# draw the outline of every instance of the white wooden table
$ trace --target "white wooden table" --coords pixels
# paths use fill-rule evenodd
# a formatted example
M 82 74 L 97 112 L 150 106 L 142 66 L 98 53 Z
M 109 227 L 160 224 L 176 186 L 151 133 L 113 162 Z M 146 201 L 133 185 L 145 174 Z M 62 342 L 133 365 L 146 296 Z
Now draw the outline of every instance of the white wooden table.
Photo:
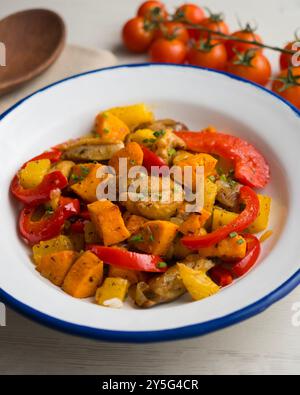
M 7 312 L 7 328 L 0 327 L 0 374 L 149 374 L 300 374 L 300 328 L 292 325 L 293 305 L 300 302 L 300 287 L 296 291 L 261 315 L 234 327 L 200 338 L 170 343 L 143 345 L 112 344 L 69 336 L 43 327 L 24 318 L 9 309 Z M 120 46 L 119 33 L 121 24 L 132 15 L 140 0 L 16 0 L 12 1 L 0 0 L 0 18 L 14 11 L 34 7 L 50 7 L 63 14 L 68 26 L 69 42 L 87 46 L 110 49 L 116 53 L 121 63 L 143 61 L 142 57 L 131 56 L 124 52 Z M 267 42 L 280 45 L 292 37 L 295 29 L 299 26 L 300 14 L 300 0 L 253 0 L 248 2 L 236 0 L 207 0 L 201 3 L 207 5 L 216 11 L 225 11 L 230 25 L 237 28 L 236 15 L 244 22 L 256 20 L 259 24 L 260 31 Z M 167 5 L 175 6 L 183 2 L 179 0 L 166 0 Z M 277 62 L 275 54 L 269 54 L 275 66 Z

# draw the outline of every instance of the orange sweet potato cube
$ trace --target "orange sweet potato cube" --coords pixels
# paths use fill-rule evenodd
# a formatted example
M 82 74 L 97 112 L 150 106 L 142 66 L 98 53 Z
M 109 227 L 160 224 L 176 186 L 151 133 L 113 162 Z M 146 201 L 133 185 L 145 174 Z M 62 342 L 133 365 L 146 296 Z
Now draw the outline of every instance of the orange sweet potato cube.
M 87 251 L 81 255 L 81 256 L 74 264 L 71 268 L 66 277 L 63 283 L 62 287 L 64 291 L 74 297 L 79 298 L 86 298 L 94 296 L 96 293 L 97 288 L 101 285 L 103 278 L 103 262 L 95 255 L 91 251 Z
M 119 208 L 118 206 L 109 201 L 105 200 L 106 201 L 98 201 L 88 205 L 88 209 L 92 220 L 100 236 L 103 241 L 105 246 L 115 245 L 129 238 L 130 237 L 130 233 L 126 227 Z
M 36 269 L 39 271 L 42 276 L 46 278 L 54 284 L 58 286 L 61 286 L 68 272 L 74 263 L 78 255 L 75 251 L 61 251 L 43 256 L 40 261 Z

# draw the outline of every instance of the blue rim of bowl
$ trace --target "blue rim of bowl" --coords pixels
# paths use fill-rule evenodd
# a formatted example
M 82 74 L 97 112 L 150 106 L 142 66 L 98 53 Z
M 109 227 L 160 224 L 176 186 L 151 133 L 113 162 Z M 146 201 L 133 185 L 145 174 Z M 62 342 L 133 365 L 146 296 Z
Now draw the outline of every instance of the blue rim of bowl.
M 22 314 L 46 326 L 71 334 L 96 339 L 115 342 L 119 342 L 140 343 L 176 340 L 200 336 L 225 328 L 243 321 L 263 312 L 269 307 L 286 296 L 296 288 L 300 283 L 300 268 L 296 273 L 278 288 L 263 298 L 252 304 L 231 314 L 212 320 L 202 323 L 171 329 L 152 331 L 121 331 L 107 330 L 89 327 L 71 323 L 52 317 L 37 310 L 27 305 L 16 299 L 0 288 L 0 300 Z M 150 63 L 144 63 L 140 64 L 132 64 L 109 67 L 90 71 L 74 75 L 56 82 L 45 87 L 24 98 L 0 115 L 0 121 L 16 108 L 33 96 L 63 82 L 90 74 L 103 72 L 117 69 L 151 67 L 151 66 L 184 68 L 204 70 L 212 73 L 219 74 L 250 85 L 275 97 L 291 109 L 298 116 L 300 116 L 300 112 L 297 108 L 275 93 L 263 87 L 252 82 L 228 73 L 187 65 L 162 64 Z

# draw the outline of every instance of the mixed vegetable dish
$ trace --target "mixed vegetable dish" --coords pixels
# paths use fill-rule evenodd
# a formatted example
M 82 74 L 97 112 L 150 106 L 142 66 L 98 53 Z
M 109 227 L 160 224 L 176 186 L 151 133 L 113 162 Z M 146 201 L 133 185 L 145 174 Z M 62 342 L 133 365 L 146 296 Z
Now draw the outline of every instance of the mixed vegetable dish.
M 19 231 L 22 238 L 32 250 L 33 261 L 38 272 L 56 286 L 75 298 L 92 298 L 101 306 L 119 308 L 127 298 L 140 308 L 147 308 L 173 301 L 188 292 L 193 300 L 200 300 L 213 295 L 247 273 L 257 262 L 261 249 L 261 242 L 271 236 L 271 231 L 267 231 L 271 206 L 271 198 L 254 190 L 265 188 L 270 179 L 270 171 L 267 162 L 254 146 L 237 137 L 219 132 L 212 127 L 198 132 L 191 132 L 185 124 L 170 119 L 156 120 L 152 111 L 143 103 L 129 106 L 114 108 L 98 113 L 92 131 L 83 137 L 60 144 L 25 163 L 11 181 L 11 195 L 22 204 L 19 220 Z M 110 175 L 105 174 L 99 177 L 99 170 L 108 165 L 115 170 L 115 178 L 121 178 L 120 159 L 126 160 L 128 170 L 136 166 L 143 166 L 149 173 L 149 183 L 156 180 L 159 187 L 159 198 L 154 201 L 145 199 L 143 192 L 137 201 L 116 199 L 98 199 L 97 191 L 101 183 L 105 183 Z M 184 169 L 187 165 L 194 170 L 201 165 L 204 169 L 204 205 L 200 212 L 187 212 L 185 197 L 180 201 L 175 199 L 176 181 L 171 182 L 170 201 L 166 203 L 161 197 L 164 186 L 160 172 L 154 175 L 150 172 L 153 166 L 161 169 L 174 166 Z M 254 235 L 265 232 L 260 239 Z M 126 182 L 130 184 L 129 176 L 126 172 Z

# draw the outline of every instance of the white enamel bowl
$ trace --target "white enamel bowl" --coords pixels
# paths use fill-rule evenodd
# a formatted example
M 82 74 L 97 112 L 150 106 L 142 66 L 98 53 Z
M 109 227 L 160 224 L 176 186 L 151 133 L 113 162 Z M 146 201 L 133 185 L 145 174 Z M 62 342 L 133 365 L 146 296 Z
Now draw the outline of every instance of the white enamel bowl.
M 59 82 L 36 93 L 15 106 L 1 117 L 0 128 L 1 185 L 0 262 L 1 299 L 23 313 L 43 323 L 72 333 L 109 340 L 141 342 L 176 339 L 199 335 L 231 325 L 259 313 L 288 293 L 300 283 L 300 246 L 297 241 L 299 232 L 300 214 L 299 198 L 300 194 L 298 179 L 300 172 L 299 150 L 300 146 L 300 123 L 299 112 L 271 93 L 257 86 L 223 74 L 191 67 L 164 65 L 137 65 L 118 67 L 90 72 Z M 99 307 L 91 302 L 72 298 L 40 276 L 29 259 L 29 251 L 19 238 L 17 231 L 17 210 L 9 195 L 9 184 L 14 174 L 23 162 L 50 147 L 69 138 L 79 136 L 89 130 L 97 112 L 113 106 L 131 104 L 144 102 L 152 106 L 158 118 L 173 118 L 188 124 L 192 130 L 198 130 L 209 125 L 215 125 L 218 129 L 244 138 L 257 146 L 267 159 L 271 168 L 272 180 L 265 192 L 273 197 L 272 215 L 270 227 L 274 232 L 274 236 L 264 244 L 262 256 L 257 266 L 249 274 L 215 296 L 199 302 L 188 303 L 186 298 L 149 310 L 135 309 L 128 304 L 124 309 L 118 310 Z

